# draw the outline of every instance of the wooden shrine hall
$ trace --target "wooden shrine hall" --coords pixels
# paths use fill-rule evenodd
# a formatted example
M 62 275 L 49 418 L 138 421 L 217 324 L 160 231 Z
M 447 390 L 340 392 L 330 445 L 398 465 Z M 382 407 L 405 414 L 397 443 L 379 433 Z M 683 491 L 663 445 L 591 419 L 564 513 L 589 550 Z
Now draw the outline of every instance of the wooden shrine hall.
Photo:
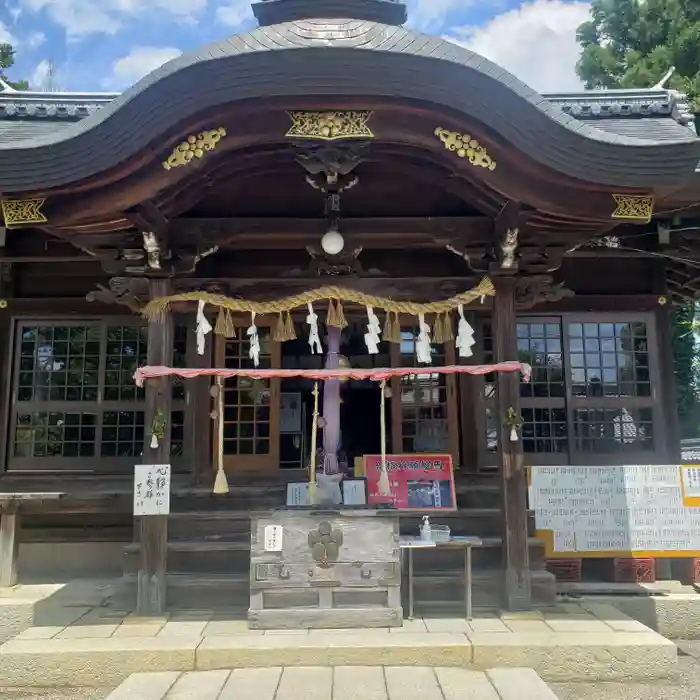
M 305 377 L 227 378 L 220 412 L 212 422 L 211 378 L 159 376 L 138 387 L 133 378 L 137 368 L 323 370 L 330 342 L 339 369 L 426 368 L 421 374 L 393 375 L 382 388 L 359 377 L 338 383 L 339 441 L 335 455 L 349 469 L 366 454 L 449 454 L 455 469 L 456 511 L 441 514 L 455 533 L 481 536 L 484 545 L 474 554 L 476 601 L 520 610 L 553 599 L 554 583 L 527 515 L 527 465 L 673 464 L 680 458 L 669 319 L 673 304 L 700 292 L 699 140 L 684 95 L 662 88 L 540 95 L 502 69 L 459 45 L 404 29 L 407 8 L 396 0 L 263 0 L 252 4 L 259 27 L 174 59 L 122 94 L 0 92 L 0 194 L 4 223 L 0 237 L 0 507 L 0 586 L 14 583 L 18 575 L 110 571 L 139 587 L 139 610 L 155 613 L 176 602 L 198 587 L 227 598 L 234 585 L 247 586 L 249 547 L 247 512 L 285 505 L 286 484 L 305 480 L 312 453 L 313 382 Z M 171 464 L 171 515 L 133 519 L 134 464 Z M 461 561 L 443 551 L 417 572 L 417 588 L 437 602 L 452 600 Z M 519 363 L 533 368 L 528 382 L 518 372 L 440 373 L 432 368 Z M 219 452 L 230 491 L 212 495 Z M 401 527 L 413 531 L 419 518 L 406 514 Z

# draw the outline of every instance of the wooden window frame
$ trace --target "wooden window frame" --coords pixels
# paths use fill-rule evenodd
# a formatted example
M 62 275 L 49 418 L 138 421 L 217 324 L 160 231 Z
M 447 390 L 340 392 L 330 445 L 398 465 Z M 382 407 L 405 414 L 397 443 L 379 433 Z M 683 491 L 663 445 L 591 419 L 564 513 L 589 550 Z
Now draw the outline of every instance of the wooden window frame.
M 569 425 L 569 452 L 571 465 L 590 466 L 613 464 L 646 464 L 663 462 L 665 453 L 662 436 L 665 430 L 666 418 L 660 398 L 660 374 L 658 337 L 655 314 L 648 312 L 607 312 L 605 313 L 578 313 L 566 314 L 562 319 L 562 328 L 565 356 L 567 360 L 566 371 L 567 413 Z M 650 397 L 573 397 L 570 373 L 570 342 L 569 329 L 570 325 L 580 323 L 642 323 L 646 325 L 650 381 Z M 576 446 L 574 414 L 575 409 L 651 409 L 652 418 L 654 449 L 650 451 L 641 450 L 637 451 L 626 450 L 613 453 L 594 453 L 577 451 Z
M 145 322 L 134 316 L 111 315 L 107 317 L 98 317 L 91 315 L 76 315 L 69 318 L 42 315 L 16 317 L 12 319 L 11 346 L 11 376 L 8 385 L 7 399 L 9 406 L 7 423 L 3 426 L 7 448 L 6 461 L 6 472 L 24 473 L 58 472 L 62 474 L 78 474 L 94 473 L 119 475 L 132 471 L 134 464 L 140 461 L 140 455 L 125 457 L 105 457 L 101 455 L 102 445 L 103 417 L 106 412 L 132 412 L 145 411 L 145 399 L 104 401 L 107 340 L 107 328 L 117 326 L 145 327 Z M 83 326 L 95 326 L 100 328 L 100 341 L 97 396 L 96 401 L 47 401 L 43 400 L 17 401 L 21 353 L 21 334 L 25 328 L 36 326 L 63 328 Z M 95 430 L 95 455 L 87 457 L 14 457 L 17 414 L 39 412 L 70 412 L 96 415 Z M 187 425 L 188 402 L 186 394 L 182 399 L 172 400 L 172 411 L 183 412 L 183 455 L 170 457 L 174 471 L 181 471 L 187 468 L 189 449 Z M 144 426 L 144 439 L 148 439 L 148 426 Z M 192 340 L 189 332 L 187 336 L 188 347 Z
M 460 415 L 457 398 L 457 377 L 453 375 L 445 375 L 446 400 L 449 452 L 452 456 L 454 468 L 459 469 L 461 465 L 459 422 Z M 403 439 L 401 395 L 401 387 L 400 378 L 394 376 L 390 381 L 392 395 L 391 404 L 391 436 L 392 454 L 403 454 Z M 446 365 L 456 365 L 456 350 L 453 340 L 444 344 L 444 355 Z M 392 367 L 401 367 L 400 343 L 391 343 L 390 354 Z M 399 319 L 401 330 L 407 326 L 415 327 L 417 322 L 415 317 L 401 315 Z M 425 365 L 425 374 L 429 374 L 431 365 Z
M 593 466 L 598 465 L 632 463 L 660 463 L 664 461 L 665 452 L 662 438 L 667 420 L 660 400 L 660 374 L 658 336 L 655 313 L 650 312 L 606 312 L 558 313 L 517 316 L 517 323 L 551 323 L 555 320 L 559 322 L 561 330 L 565 395 L 563 399 L 553 398 L 521 397 L 521 408 L 564 408 L 566 412 L 568 448 L 564 453 L 525 453 L 524 457 L 527 464 L 544 466 L 551 465 Z M 570 352 L 569 325 L 578 323 L 645 323 L 647 332 L 651 394 L 647 397 L 573 397 L 570 370 Z M 646 408 L 651 409 L 654 440 L 654 451 L 636 451 L 626 450 L 615 453 L 594 453 L 577 451 L 576 446 L 574 415 L 575 409 L 614 409 L 623 407 L 631 409 Z M 480 377 L 476 396 L 484 410 L 477 411 L 479 468 L 497 468 L 500 460 L 499 453 L 487 452 L 487 435 L 486 414 L 487 408 L 498 414 L 498 396 L 485 397 L 485 377 Z M 492 323 L 492 319 L 486 316 L 478 318 L 476 355 L 480 362 L 492 361 L 484 353 L 485 326 Z
M 281 378 L 269 379 L 270 397 L 269 441 L 270 453 L 265 455 L 223 454 L 224 469 L 232 475 L 241 474 L 249 475 L 256 474 L 278 474 L 283 471 L 287 473 L 298 470 L 281 470 L 280 465 L 280 398 Z M 277 321 L 276 317 L 269 315 L 256 317 L 256 325 L 259 329 L 267 329 L 271 336 L 270 368 L 277 369 L 281 366 L 281 343 L 271 340 Z M 212 334 L 214 345 L 214 361 L 216 367 L 225 368 L 225 348 L 229 339 Z M 237 336 L 245 332 L 250 325 L 250 318 L 235 313 L 232 317 Z M 217 454 L 220 449 L 218 423 L 213 435 L 213 470 L 217 469 Z

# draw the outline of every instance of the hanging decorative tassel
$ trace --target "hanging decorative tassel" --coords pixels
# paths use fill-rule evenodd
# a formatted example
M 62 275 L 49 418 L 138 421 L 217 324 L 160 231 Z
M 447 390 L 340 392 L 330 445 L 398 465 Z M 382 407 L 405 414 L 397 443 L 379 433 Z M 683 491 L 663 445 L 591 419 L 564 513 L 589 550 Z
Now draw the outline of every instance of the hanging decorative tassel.
M 273 335 L 273 341 L 278 342 L 285 342 L 285 323 L 283 313 L 279 312 L 277 321 Z
M 506 413 L 505 420 L 505 425 L 510 428 L 510 442 L 518 442 L 519 438 L 518 430 L 523 426 L 523 419 L 515 411 L 513 407 L 509 407 Z
M 327 326 L 342 329 L 348 326 L 345 317 L 341 302 L 339 300 L 335 302 L 330 298 L 326 321 Z
M 225 337 L 226 331 L 226 325 L 225 310 L 221 307 L 219 310 L 214 328 L 214 333 L 218 336 Z
M 318 316 L 314 311 L 312 303 L 308 302 L 308 314 L 306 320 L 309 326 L 309 338 L 308 343 L 311 350 L 311 354 L 322 354 L 323 350 L 319 336 L 318 321 Z
M 223 464 L 223 451 L 224 447 L 223 443 L 224 433 L 223 391 L 221 377 L 216 377 L 216 405 L 217 407 L 215 412 L 217 423 L 218 438 L 217 443 L 217 472 L 213 490 L 214 494 L 221 495 L 229 494 L 229 486 Z
M 152 449 L 156 449 L 159 447 L 159 443 L 157 435 L 155 433 L 151 435 L 150 448 Z
M 424 314 L 420 313 L 418 318 L 419 330 L 419 334 L 415 344 L 417 362 L 421 364 L 432 364 L 432 353 L 430 331 L 430 326 L 426 323 Z
M 433 342 L 437 344 L 442 344 L 445 342 L 444 333 L 444 327 L 441 315 L 437 313 L 435 320 L 433 328 Z
M 255 367 L 259 366 L 260 347 L 258 331 L 255 322 L 256 312 L 251 312 L 251 326 L 247 329 L 247 334 L 250 343 L 249 356 L 252 360 Z
M 293 340 L 297 338 L 296 333 L 293 321 L 291 315 L 290 311 L 287 310 L 284 323 L 284 337 L 286 341 Z
M 205 302 L 201 300 L 198 302 L 197 321 L 197 326 L 196 330 L 197 338 L 197 352 L 200 356 L 204 354 L 206 342 L 206 335 L 212 332 L 212 327 L 207 318 L 204 312 Z
M 336 315 L 338 326 L 341 330 L 347 327 L 348 323 L 345 316 L 343 306 L 341 300 L 336 300 Z
M 458 323 L 458 333 L 456 341 L 456 345 L 458 352 L 460 358 L 467 358 L 472 356 L 473 352 L 472 348 L 475 343 L 474 334 L 474 330 L 466 320 L 464 314 L 464 309 L 461 303 L 458 307 L 459 322 Z
M 513 426 L 512 428 L 511 426 L 510 437 L 510 441 L 513 442 L 518 442 L 519 438 L 518 436 L 517 429 Z
M 236 338 L 235 324 L 234 324 L 232 315 L 230 310 L 226 308 L 225 314 L 224 337 L 228 339 L 232 339 Z
M 395 312 L 388 311 L 385 320 L 383 335 L 385 341 L 393 343 L 401 343 L 401 335 L 399 315 Z
M 368 352 L 371 355 L 375 355 L 379 353 L 379 349 L 378 346 L 381 341 L 380 333 L 381 329 L 379 320 L 371 306 L 366 307 L 368 317 L 367 332 L 364 337 Z
M 449 310 L 443 314 L 442 321 L 443 319 L 442 328 L 442 333 L 444 341 L 442 341 L 446 343 L 454 340 L 453 322 Z

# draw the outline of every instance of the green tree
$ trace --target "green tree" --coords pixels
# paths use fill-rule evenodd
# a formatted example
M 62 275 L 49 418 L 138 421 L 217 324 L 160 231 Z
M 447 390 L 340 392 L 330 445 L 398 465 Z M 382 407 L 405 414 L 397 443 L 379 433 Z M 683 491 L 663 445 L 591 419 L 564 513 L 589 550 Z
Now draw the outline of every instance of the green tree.
M 675 69 L 666 86 L 687 94 L 692 110 L 700 114 L 700 0 L 591 0 L 591 20 L 578 27 L 577 38 L 583 49 L 575 69 L 587 88 L 639 88 L 650 87 L 660 82 L 671 68 Z M 674 369 L 676 377 L 679 419 L 684 437 L 700 436 L 699 416 L 697 351 L 695 338 L 698 328 L 695 303 L 689 303 L 674 312 L 673 328 Z
M 583 49 L 577 65 L 577 72 L 588 88 L 636 88 L 651 87 L 660 81 L 672 66 L 676 69 L 667 86 L 687 94 L 694 111 L 700 111 L 700 2 L 696 0 L 593 0 L 591 6 L 591 20 L 578 27 L 577 38 Z
M 0 78 L 16 90 L 28 90 L 28 81 L 11 81 L 6 75 L 6 71 L 14 65 L 15 61 L 15 51 L 11 44 L 5 43 L 0 43 Z
M 697 437 L 700 429 L 698 422 L 698 381 L 696 355 L 696 304 L 692 301 L 674 310 L 672 323 L 673 333 L 672 339 L 674 359 L 674 370 L 676 382 L 676 393 L 681 436 L 686 438 Z

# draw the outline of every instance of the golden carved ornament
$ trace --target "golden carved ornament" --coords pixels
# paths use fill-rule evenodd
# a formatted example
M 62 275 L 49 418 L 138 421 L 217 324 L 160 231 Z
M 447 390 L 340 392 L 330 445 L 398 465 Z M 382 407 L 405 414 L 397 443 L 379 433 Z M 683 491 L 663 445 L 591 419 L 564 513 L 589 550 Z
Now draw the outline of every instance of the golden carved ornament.
M 226 136 L 226 131 L 224 127 L 202 132 L 196 135 L 191 135 L 184 141 L 174 148 L 168 159 L 162 163 L 164 170 L 168 170 L 186 165 L 194 158 L 202 158 L 206 152 L 214 150 L 217 145 L 224 136 Z
M 612 214 L 612 218 L 649 223 L 653 214 L 654 200 L 653 196 L 645 195 L 612 194 L 613 198 L 616 204 L 616 207 Z
M 47 223 L 48 220 L 41 210 L 45 202 L 45 198 L 35 198 L 37 199 L 15 200 L 3 200 L 1 204 L 4 221 L 7 228 L 11 228 L 16 226 Z
M 288 113 L 293 123 L 286 136 L 292 138 L 304 139 L 325 140 L 329 141 L 341 139 L 373 139 L 374 135 L 368 124 L 372 111 L 334 111 L 322 112 L 294 111 Z
M 485 148 L 476 140 L 469 135 L 447 130 L 438 126 L 434 133 L 442 142 L 447 150 L 455 153 L 458 157 L 468 159 L 471 164 L 476 167 L 482 167 L 492 171 L 496 169 L 497 165 L 496 161 L 490 156 Z

